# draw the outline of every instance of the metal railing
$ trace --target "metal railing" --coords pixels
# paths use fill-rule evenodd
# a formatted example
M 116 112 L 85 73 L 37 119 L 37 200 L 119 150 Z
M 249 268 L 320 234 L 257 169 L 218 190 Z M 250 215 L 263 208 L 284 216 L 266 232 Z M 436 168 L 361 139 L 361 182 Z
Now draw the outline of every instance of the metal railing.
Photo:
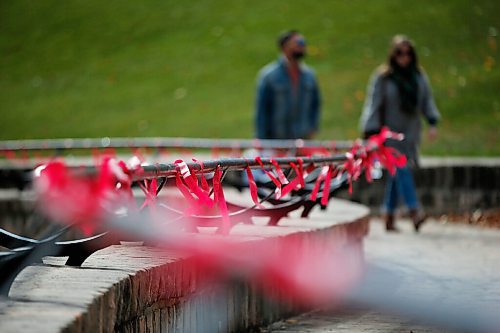
M 0 141 L 0 150 L 12 151 L 61 150 L 93 149 L 112 148 L 184 148 L 211 149 L 215 148 L 222 149 L 284 149 L 315 148 L 320 147 L 330 150 L 344 150 L 352 147 L 352 141 L 312 140 L 271 140 L 249 139 L 219 139 L 197 138 L 171 138 L 167 137 L 145 138 L 114 138 L 104 137 L 102 138 L 84 138 L 46 139 L 24 140 L 12 140 Z
M 106 232 L 87 238 L 66 242 L 56 241 L 67 229 L 66 228 L 38 241 L 0 230 L 1 245 L 10 250 L 0 253 L 0 266 L 7 267 L 13 273 L 5 276 L 0 282 L 2 286 L 0 294 L 6 295 L 16 274 L 28 265 L 40 261 L 43 255 L 69 255 L 68 265 L 79 265 L 96 250 L 116 243 L 116 239 L 112 237 Z M 279 141 L 187 139 L 152 138 L 154 139 L 129 139 L 91 140 L 87 139 L 77 140 L 37 140 L 0 142 L 0 150 L 46 150 L 104 148 L 174 147 L 179 148 L 231 148 L 294 149 L 306 147 L 314 148 L 321 147 L 321 141 L 279 140 Z M 316 167 L 328 166 L 343 170 L 344 163 L 353 162 L 368 152 L 360 143 L 355 153 L 338 153 L 328 156 L 315 156 L 263 158 L 258 159 L 248 158 L 228 158 L 209 160 L 198 162 L 189 162 L 185 164 L 194 175 L 208 174 L 218 169 L 222 172 L 221 182 L 227 171 L 261 168 L 274 169 L 278 166 L 292 171 L 292 164 Z M 269 200 L 271 207 L 244 207 L 228 202 L 229 216 L 238 222 L 251 223 L 252 216 L 270 216 L 269 225 L 277 225 L 280 219 L 288 215 L 291 211 L 303 208 L 302 217 L 306 217 L 314 206 L 320 203 L 321 195 L 317 198 L 311 198 L 311 186 L 303 188 L 300 195 L 288 200 Z M 156 178 L 161 179 L 154 191 L 157 196 L 165 184 L 167 179 L 178 176 L 181 171 L 179 162 L 162 164 L 150 164 L 144 163 L 139 166 L 131 167 L 129 171 L 130 181 L 137 183 Z M 67 166 L 73 176 L 93 177 L 99 173 L 99 166 L 73 167 Z M 220 216 L 191 216 L 201 223 L 214 222 L 220 227 Z M 342 141 L 343 144 L 328 142 L 330 148 L 337 149 L 341 147 L 346 150 L 352 148 L 353 142 Z M 343 177 L 333 184 L 329 196 L 348 182 L 347 177 Z M 310 186 L 315 184 L 316 178 L 307 180 Z M 269 194 L 265 197 L 261 197 L 261 203 L 271 198 Z M 273 193 L 273 185 L 270 181 L 270 192 Z M 182 218 L 184 214 L 180 213 L 177 217 Z M 37 173 L 33 171 L 32 176 L 36 177 Z M 321 201 L 322 207 L 326 201 Z M 377 149 L 373 146 L 368 149 Z

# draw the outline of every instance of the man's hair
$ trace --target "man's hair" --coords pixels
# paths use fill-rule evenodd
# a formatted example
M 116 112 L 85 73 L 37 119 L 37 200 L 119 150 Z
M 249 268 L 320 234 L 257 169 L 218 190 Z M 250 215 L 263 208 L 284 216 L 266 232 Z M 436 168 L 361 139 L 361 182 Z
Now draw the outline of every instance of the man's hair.
M 277 43 L 279 48 L 282 49 L 288 40 L 289 40 L 295 35 L 299 34 L 300 32 L 297 30 L 290 30 L 280 33 L 280 35 L 278 36 Z

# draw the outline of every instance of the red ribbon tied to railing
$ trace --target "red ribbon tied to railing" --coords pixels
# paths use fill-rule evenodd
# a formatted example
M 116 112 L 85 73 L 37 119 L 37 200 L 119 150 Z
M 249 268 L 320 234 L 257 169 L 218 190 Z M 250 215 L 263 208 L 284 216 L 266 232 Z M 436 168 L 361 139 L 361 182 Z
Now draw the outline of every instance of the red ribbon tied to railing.
M 253 174 L 250 168 L 248 166 L 245 168 L 248 180 L 249 189 L 251 194 L 252 201 L 253 201 L 256 207 L 260 208 L 264 208 L 264 207 L 260 202 L 258 196 L 258 191 L 256 183 L 254 179 Z
M 190 192 L 196 196 L 199 203 L 206 206 L 211 207 L 213 206 L 213 200 L 210 199 L 208 193 L 203 190 L 198 184 L 198 180 L 195 174 L 191 172 L 187 164 L 182 160 L 176 160 L 175 163 L 178 166 L 180 175 L 187 186 Z M 182 193 L 186 196 L 186 192 L 184 191 L 183 187 L 180 183 L 180 177 L 177 177 L 177 182 L 178 186 Z
M 288 183 L 282 190 L 281 195 L 284 196 L 291 192 L 292 191 L 300 189 L 305 187 L 304 174 L 303 165 L 303 161 L 301 158 L 297 158 L 297 163 L 298 161 L 299 166 L 292 162 L 290 164 L 295 173 L 295 178 Z
M 218 165 L 215 170 L 213 178 L 214 200 L 218 207 L 222 218 L 222 225 L 218 228 L 219 232 L 225 235 L 229 233 L 231 226 L 229 215 L 225 198 L 221 182 L 221 178 L 222 174 Z
M 282 197 L 281 191 L 282 187 L 282 183 L 270 172 L 266 169 L 260 157 L 258 155 L 256 158 L 255 156 L 255 161 L 260 165 L 262 169 L 265 173 L 271 180 L 275 185 L 276 187 L 275 193 L 276 199 L 278 199 Z
M 396 149 L 385 145 L 385 141 L 388 139 L 403 140 L 404 136 L 403 134 L 390 131 L 387 127 L 383 127 L 379 133 L 371 136 L 368 140 L 367 148 L 369 158 L 371 159 L 375 158 L 379 160 L 382 165 L 386 168 L 391 175 L 394 175 L 396 172 L 396 168 L 401 168 L 405 166 L 407 162 L 406 156 L 402 154 Z
M 157 196 L 156 192 L 157 188 L 157 180 L 158 179 L 154 178 L 150 180 L 144 180 L 144 182 L 143 183 L 139 182 L 139 186 L 143 192 L 145 196 L 145 199 L 143 203 L 140 208 L 140 210 L 142 210 L 147 206 L 151 208 L 149 209 L 154 209 L 155 205 L 156 207 Z

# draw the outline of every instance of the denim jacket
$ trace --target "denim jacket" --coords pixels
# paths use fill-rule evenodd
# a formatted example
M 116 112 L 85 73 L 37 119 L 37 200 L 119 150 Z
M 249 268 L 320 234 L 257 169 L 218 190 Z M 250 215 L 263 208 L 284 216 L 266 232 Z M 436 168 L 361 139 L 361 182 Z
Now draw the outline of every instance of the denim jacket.
M 276 61 L 267 65 L 259 72 L 257 83 L 256 110 L 255 117 L 256 137 L 260 139 L 287 139 L 308 138 L 318 129 L 320 112 L 320 94 L 315 74 L 309 67 L 303 64 L 300 65 L 300 79 L 295 93 L 288 72 L 286 58 L 281 57 Z

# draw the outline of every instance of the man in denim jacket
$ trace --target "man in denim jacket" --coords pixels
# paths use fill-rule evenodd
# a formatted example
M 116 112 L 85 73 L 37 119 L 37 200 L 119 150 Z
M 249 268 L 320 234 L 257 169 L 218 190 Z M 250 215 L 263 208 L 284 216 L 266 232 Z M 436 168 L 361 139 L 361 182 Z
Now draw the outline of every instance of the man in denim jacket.
M 281 51 L 281 55 L 279 59 L 261 69 L 258 76 L 255 120 L 256 132 L 256 137 L 260 139 L 311 139 L 318 130 L 321 103 L 318 85 L 314 72 L 300 60 L 305 56 L 306 47 L 304 37 L 297 31 L 293 30 L 282 33 L 278 39 L 278 45 Z

